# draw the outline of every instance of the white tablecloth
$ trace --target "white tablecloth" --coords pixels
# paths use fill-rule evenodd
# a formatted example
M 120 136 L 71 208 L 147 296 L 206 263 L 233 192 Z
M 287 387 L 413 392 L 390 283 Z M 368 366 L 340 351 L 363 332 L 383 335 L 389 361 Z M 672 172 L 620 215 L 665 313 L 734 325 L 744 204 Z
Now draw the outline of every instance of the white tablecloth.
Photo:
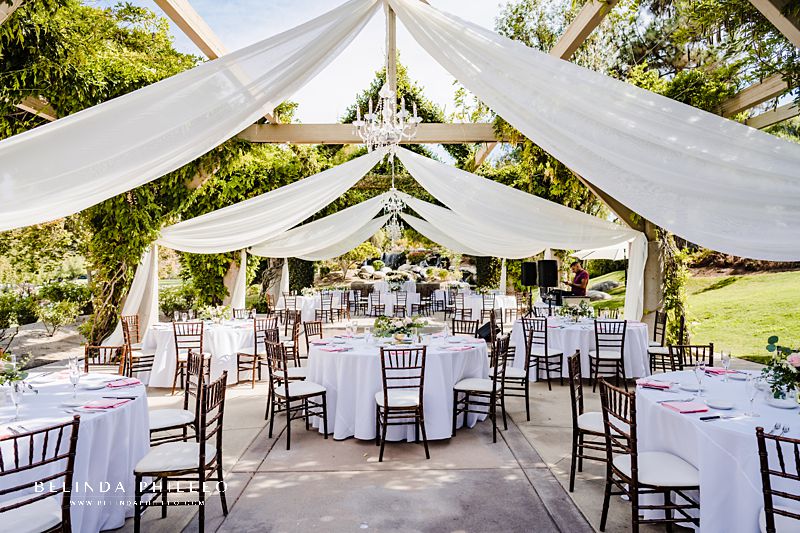
M 483 308 L 483 296 L 480 294 L 473 294 L 465 296 L 464 301 L 465 309 L 471 309 L 471 320 L 476 320 L 481 319 L 481 315 Z M 516 309 L 517 304 L 515 296 L 501 295 L 494 295 L 494 310 Z
M 221 325 L 211 324 L 204 327 L 203 351 L 212 355 L 210 372 L 212 380 L 221 376 L 223 371 L 228 371 L 228 384 L 237 383 L 237 353 L 241 351 L 252 352 L 254 345 L 254 333 L 252 320 L 228 321 Z M 176 353 L 173 329 L 171 324 L 162 323 L 149 328 L 142 341 L 143 351 L 155 352 L 154 366 L 151 373 L 141 373 L 139 377 L 151 387 L 172 387 L 176 365 Z
M 301 295 L 296 297 L 296 309 L 301 311 L 301 318 L 303 322 L 315 321 L 315 313 L 316 309 L 321 307 L 321 300 L 319 295 L 311 296 L 303 296 Z M 285 299 L 281 296 L 276 307 L 276 310 L 282 310 L 286 309 Z
M 381 293 L 380 302 L 384 307 L 384 315 L 388 316 L 392 316 L 394 307 L 397 301 L 397 293 L 393 291 Z M 420 301 L 420 295 L 417 293 L 406 293 L 406 313 L 408 317 L 411 314 L 412 304 L 418 304 Z M 368 307 L 368 314 L 372 315 L 372 296 L 370 296 Z
M 714 411 L 696 414 L 680 414 L 657 403 L 658 400 L 691 398 L 692 393 L 682 392 L 673 394 L 638 388 L 637 399 L 638 446 L 640 451 L 661 451 L 673 453 L 698 468 L 700 474 L 701 532 L 758 532 L 758 513 L 763 506 L 762 488 L 755 427 L 762 426 L 768 431 L 777 421 L 792 428 L 785 436 L 800 438 L 800 422 L 797 409 L 786 410 L 772 407 L 765 403 L 766 396 L 761 393 L 754 405 L 761 417 L 703 422 L 698 417 L 716 414 L 739 414 L 749 411 L 744 382 L 731 380 L 724 384 L 721 377 L 704 377 L 705 398 L 723 398 L 734 403 L 734 411 Z M 658 380 L 671 380 L 697 385 L 692 371 L 658 374 Z M 797 486 L 783 485 L 773 477 L 773 489 L 790 488 L 796 494 Z M 790 453 L 784 453 L 789 471 L 794 471 L 794 463 Z M 777 500 L 776 505 L 788 506 L 786 500 Z M 771 443 L 768 447 L 774 454 L 774 447 Z M 794 505 L 795 511 L 800 511 L 800 505 Z
M 346 345 L 354 347 L 350 352 L 324 352 L 317 346 L 312 346 L 309 355 L 307 380 L 324 385 L 327 389 L 328 429 L 337 440 L 354 436 L 359 439 L 375 439 L 375 421 L 376 405 L 375 394 L 382 391 L 382 378 L 379 346 L 356 339 Z M 439 339 L 427 348 L 424 389 L 425 419 L 428 440 L 451 438 L 452 427 L 453 385 L 460 380 L 469 377 L 488 378 L 488 356 L 485 342 L 471 344 L 472 349 L 461 351 L 451 351 L 447 349 L 457 344 L 445 344 Z M 414 424 L 405 427 L 401 426 L 389 427 L 387 440 L 414 440 Z M 471 414 L 467 423 L 472 427 L 482 415 Z M 314 426 L 322 428 L 318 419 Z
M 582 374 L 585 378 L 589 378 L 589 351 L 595 349 L 596 344 L 593 320 L 587 319 L 576 324 L 571 320 L 558 317 L 550 317 L 548 321 L 548 347 L 551 352 L 564 352 L 563 375 L 568 376 L 568 364 L 567 357 L 574 354 L 576 350 L 580 351 Z M 648 336 L 646 323 L 628 321 L 623 355 L 626 377 L 633 378 L 648 376 L 650 372 L 648 352 Z M 525 342 L 521 320 L 517 320 L 514 324 L 511 336 L 511 343 L 516 349 L 513 367 L 524 368 L 525 358 Z M 535 381 L 535 375 L 530 377 Z
M 123 527 L 125 518 L 133 515 L 134 485 L 133 468 L 149 449 L 149 428 L 147 404 L 144 386 L 113 389 L 83 390 L 79 384 L 79 396 L 89 401 L 107 396 L 135 396 L 136 399 L 116 408 L 98 412 L 80 413 L 81 419 L 74 470 L 71 514 L 73 531 L 83 533 Z M 8 426 L 14 427 L 20 432 L 19 424 L 30 431 L 70 420 L 75 415 L 64 411 L 63 401 L 72 399 L 72 386 L 66 377 L 55 375 L 38 377 L 34 375 L 28 381 L 40 391 L 37 395 L 29 391 L 23 395 L 19 421 L 9 421 L 15 411 L 9 399 L 0 409 L 0 435 L 9 435 Z M 89 374 L 81 377 L 81 385 L 91 382 L 100 383 L 113 377 L 107 375 Z M 4 488 L 25 481 L 18 476 L 0 478 L 0 487 Z M 27 473 L 25 480 L 31 481 L 43 477 L 45 471 L 43 467 Z M 50 465 L 50 474 L 63 469 L 63 461 Z M 62 450 L 66 452 L 68 443 L 64 441 Z M 2 442 L 5 458 L 8 451 Z M 20 492 L 5 497 L 18 497 Z

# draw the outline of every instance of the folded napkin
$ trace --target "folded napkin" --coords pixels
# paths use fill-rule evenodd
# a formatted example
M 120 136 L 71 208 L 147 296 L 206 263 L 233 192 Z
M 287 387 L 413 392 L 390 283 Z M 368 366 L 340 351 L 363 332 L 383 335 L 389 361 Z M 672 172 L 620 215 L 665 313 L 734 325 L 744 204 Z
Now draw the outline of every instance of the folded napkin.
M 644 388 L 649 388 L 663 390 L 671 388 L 669 383 L 656 381 L 645 379 L 638 379 L 636 384 Z
M 327 340 L 317 340 L 313 341 L 310 341 L 310 344 L 313 345 L 320 346 L 330 344 L 331 341 Z
M 727 372 L 724 368 L 716 367 L 706 367 L 705 372 L 708 374 L 716 375 L 720 375 L 737 373 L 740 371 L 734 370 L 727 370 Z
M 99 400 L 94 400 L 82 406 L 85 409 L 98 409 L 96 410 L 112 409 L 122 405 L 132 400 L 126 399 L 97 399 Z
M 464 351 L 472 349 L 472 347 L 468 346 L 455 346 L 447 348 L 448 351 Z
M 330 352 L 343 352 L 348 350 L 348 348 L 344 347 L 328 346 L 324 346 L 320 348 L 321 351 Z
M 669 402 L 667 403 L 662 403 L 661 405 L 668 408 L 683 414 L 707 412 L 709 407 L 697 402 Z
M 109 382 L 106 386 L 109 388 L 116 388 L 140 385 L 141 381 L 135 378 L 124 378 L 116 380 Z

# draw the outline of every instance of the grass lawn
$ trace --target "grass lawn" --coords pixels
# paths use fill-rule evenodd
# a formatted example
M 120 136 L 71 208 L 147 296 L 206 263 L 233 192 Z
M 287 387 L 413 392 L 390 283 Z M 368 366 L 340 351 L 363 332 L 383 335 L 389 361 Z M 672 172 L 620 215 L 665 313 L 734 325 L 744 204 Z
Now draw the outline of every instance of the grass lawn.
M 715 343 L 715 351 L 729 351 L 736 356 L 755 360 L 768 357 L 765 348 L 767 338 L 772 335 L 778 335 L 782 343 L 796 348 L 800 346 L 800 271 L 730 276 L 691 277 L 687 285 L 688 319 L 692 343 Z M 611 291 L 612 299 L 595 303 L 596 308 L 620 308 L 624 306 L 625 289 L 621 287 Z M 623 272 L 619 271 L 591 279 L 590 285 L 610 279 L 623 283 Z

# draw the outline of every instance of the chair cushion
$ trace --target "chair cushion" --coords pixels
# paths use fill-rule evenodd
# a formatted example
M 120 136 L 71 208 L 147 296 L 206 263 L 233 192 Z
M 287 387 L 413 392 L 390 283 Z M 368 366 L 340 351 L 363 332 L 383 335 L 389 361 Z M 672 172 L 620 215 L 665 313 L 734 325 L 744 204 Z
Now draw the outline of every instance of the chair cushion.
M 619 351 L 609 350 L 600 350 L 598 355 L 598 350 L 589 350 L 589 357 L 592 358 L 606 359 L 608 360 L 621 359 L 621 355 Z
M 155 355 L 155 351 L 149 351 L 145 352 L 138 350 L 133 350 L 131 353 L 131 358 L 134 359 L 146 357 L 152 357 Z
M 471 391 L 491 393 L 493 386 L 493 380 L 489 379 L 473 378 L 467 378 L 458 382 L 454 385 L 454 389 L 458 391 Z M 497 388 L 498 390 L 502 387 L 498 382 Z
M 649 347 L 659 347 L 663 345 L 659 342 L 650 340 L 648 344 Z
M 415 390 L 408 390 L 401 389 L 397 390 L 388 390 L 388 403 L 390 408 L 395 407 L 413 407 L 419 405 L 419 393 Z M 384 397 L 383 390 L 375 394 L 375 399 L 378 405 L 384 405 Z
M 61 494 L 14 509 L 2 512 L 2 529 L 11 532 L 39 532 L 48 530 L 61 523 L 62 517 L 60 504 Z M 2 501 L 3 506 L 28 500 L 36 494 L 27 494 L 13 499 Z
M 306 367 L 291 367 L 287 369 L 287 375 L 289 379 L 305 379 L 307 376 L 307 371 Z
M 604 424 L 602 412 L 586 412 L 578 416 L 577 423 L 578 427 L 581 429 L 598 433 L 604 433 Z
M 323 386 L 313 382 L 305 381 L 297 381 L 289 382 L 288 387 L 289 398 L 312 396 L 326 392 L 326 388 Z M 285 387 L 279 386 L 275 388 L 275 393 L 283 398 L 285 395 Z
M 525 377 L 525 370 L 521 368 L 514 367 L 507 365 L 505 369 L 505 378 L 524 379 Z M 494 377 L 494 368 L 490 368 L 489 375 Z
M 531 355 L 535 356 L 544 357 L 545 355 L 545 349 L 543 345 L 531 345 Z M 546 354 L 550 357 L 561 355 L 563 353 L 555 350 L 551 350 Z
M 199 442 L 168 442 L 151 448 L 147 455 L 138 462 L 134 468 L 135 473 L 174 472 L 199 468 Z M 206 442 L 205 452 L 206 456 L 206 464 L 211 464 L 216 454 L 216 447 Z
M 182 409 L 156 409 L 149 411 L 149 424 L 150 430 L 155 430 L 188 424 L 195 420 L 195 414 L 190 411 Z
M 800 521 L 791 518 L 786 516 L 774 514 L 775 527 L 777 533 L 786 533 L 796 531 L 800 528 Z M 764 509 L 762 508 L 759 513 L 759 528 L 761 533 L 766 533 L 766 514 Z M 798 511 L 779 506 L 775 506 L 775 508 L 797 513 Z
M 639 452 L 638 457 L 638 476 L 639 482 L 646 485 L 664 487 L 692 487 L 699 486 L 699 473 L 697 469 L 682 459 L 672 454 L 664 452 Z M 630 477 L 630 455 L 622 455 L 616 457 L 613 462 L 616 467 L 626 475 Z
M 649 347 L 648 349 L 648 353 L 652 355 L 660 355 L 665 356 L 669 355 L 669 348 L 667 347 L 656 346 L 654 347 Z

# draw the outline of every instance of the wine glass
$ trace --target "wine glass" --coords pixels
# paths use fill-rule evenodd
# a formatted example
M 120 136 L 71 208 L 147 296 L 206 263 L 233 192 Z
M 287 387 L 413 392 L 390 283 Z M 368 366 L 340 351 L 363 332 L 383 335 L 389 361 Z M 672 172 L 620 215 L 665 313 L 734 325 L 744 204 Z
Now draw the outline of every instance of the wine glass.
M 81 373 L 77 358 L 70 358 L 69 363 L 69 378 L 71 383 L 73 387 L 73 399 L 75 399 L 77 394 L 77 387 L 81 377 Z
M 724 350 L 721 354 L 721 360 L 724 371 L 723 378 L 723 382 L 728 382 L 728 372 L 730 367 L 731 361 L 731 356 L 729 352 L 724 352 Z
M 194 320 L 195 316 L 195 311 L 193 308 L 189 308 L 187 312 L 188 320 Z
M 754 401 L 759 391 L 760 377 L 752 374 L 748 374 L 745 384 L 745 389 L 749 404 L 749 410 L 745 414 L 746 416 L 753 417 L 757 417 L 761 416 L 754 410 Z
M 182 312 L 180 316 L 182 322 L 184 322 L 188 321 L 188 312 Z
M 698 384 L 698 397 L 702 397 L 704 395 L 702 385 L 702 379 L 705 374 L 705 370 L 706 366 L 705 361 L 698 361 L 694 369 L 695 376 L 697 380 Z
M 173 315 L 173 319 L 176 323 L 177 322 L 180 320 L 180 311 L 178 310 L 174 310 Z

